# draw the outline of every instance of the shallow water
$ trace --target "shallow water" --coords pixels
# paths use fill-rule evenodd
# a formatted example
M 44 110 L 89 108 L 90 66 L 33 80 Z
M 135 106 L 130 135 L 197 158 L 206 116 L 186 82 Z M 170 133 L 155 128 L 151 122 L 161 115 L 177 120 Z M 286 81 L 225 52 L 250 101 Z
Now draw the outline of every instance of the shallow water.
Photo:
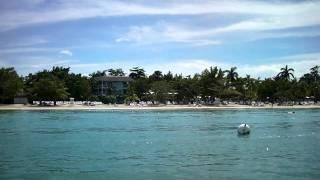
M 216 110 L 214 111 L 73 111 L 0 111 L 0 179 L 320 179 L 320 110 L 296 110 L 296 114 L 288 114 L 286 110 Z M 252 129 L 250 136 L 237 137 L 236 127 L 243 122 L 249 124 Z

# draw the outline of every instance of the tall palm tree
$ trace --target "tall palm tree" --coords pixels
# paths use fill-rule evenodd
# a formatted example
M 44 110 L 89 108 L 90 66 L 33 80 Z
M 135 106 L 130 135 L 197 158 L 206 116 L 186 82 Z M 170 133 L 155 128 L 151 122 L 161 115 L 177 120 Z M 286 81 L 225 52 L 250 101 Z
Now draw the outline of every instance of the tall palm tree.
M 201 74 L 200 77 L 200 88 L 199 86 L 200 91 L 203 96 L 210 96 L 214 97 L 219 95 L 219 94 L 222 90 L 224 82 L 223 81 L 223 75 L 219 74 L 220 72 L 221 74 L 220 69 L 217 68 L 219 67 L 210 67 L 209 69 L 205 69 Z
M 288 68 L 288 65 L 284 66 L 286 67 L 280 69 L 281 71 L 282 72 L 278 73 L 277 78 L 283 79 L 286 80 L 290 80 L 290 77 L 294 78 L 293 71 L 294 73 L 294 69 L 292 68 Z
M 237 80 L 238 78 L 238 73 L 236 71 L 237 67 L 231 67 L 231 69 L 230 70 L 226 70 L 223 72 L 227 73 L 227 77 L 226 75 L 227 78 L 231 83 Z
M 319 67 L 318 65 L 313 67 L 309 70 L 312 71 L 310 73 L 314 81 L 317 81 L 319 78 L 319 71 L 320 65 Z
M 257 86 L 256 83 L 257 81 L 253 78 L 250 77 L 250 75 L 246 75 L 245 79 L 244 77 L 244 82 L 245 90 L 247 91 L 245 95 L 251 100 L 254 98 L 255 98 L 256 94 L 256 92 L 255 94 Z

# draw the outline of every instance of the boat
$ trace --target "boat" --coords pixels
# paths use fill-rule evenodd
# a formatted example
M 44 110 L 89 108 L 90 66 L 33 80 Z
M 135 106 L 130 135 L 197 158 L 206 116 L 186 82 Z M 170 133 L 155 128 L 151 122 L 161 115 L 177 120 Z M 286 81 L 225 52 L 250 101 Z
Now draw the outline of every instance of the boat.
M 250 126 L 247 124 L 242 124 L 238 126 L 238 130 L 237 130 L 239 135 L 245 135 L 250 134 Z

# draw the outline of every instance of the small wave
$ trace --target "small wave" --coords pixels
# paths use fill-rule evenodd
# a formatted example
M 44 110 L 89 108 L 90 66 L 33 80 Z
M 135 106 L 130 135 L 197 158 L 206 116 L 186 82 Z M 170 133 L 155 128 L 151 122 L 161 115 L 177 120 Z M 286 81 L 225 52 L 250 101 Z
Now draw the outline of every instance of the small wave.
M 199 131 L 216 131 L 229 130 L 233 130 L 237 128 L 233 126 L 211 126 L 207 127 L 199 128 Z
M 61 134 L 74 133 L 78 131 L 73 130 L 59 130 L 55 129 L 53 130 L 35 130 L 31 131 L 32 133 L 43 134 Z
M 143 128 L 113 128 L 109 127 L 101 128 L 97 127 L 94 127 L 85 129 L 86 131 L 99 132 L 141 132 L 150 131 L 149 129 Z
M 314 136 L 315 134 L 313 131 L 312 133 L 304 134 L 288 135 L 272 135 L 260 137 L 260 139 L 267 139 L 282 138 L 292 138 L 303 137 L 310 136 Z
M 111 157 L 107 159 L 110 160 L 114 160 L 118 161 L 125 160 L 137 160 L 146 159 L 142 156 L 124 156 L 120 157 L 122 156 L 118 157 L 117 156 L 115 157 Z
M 17 135 L 18 133 L 14 131 L 7 129 L 0 129 L 0 134 L 11 135 Z

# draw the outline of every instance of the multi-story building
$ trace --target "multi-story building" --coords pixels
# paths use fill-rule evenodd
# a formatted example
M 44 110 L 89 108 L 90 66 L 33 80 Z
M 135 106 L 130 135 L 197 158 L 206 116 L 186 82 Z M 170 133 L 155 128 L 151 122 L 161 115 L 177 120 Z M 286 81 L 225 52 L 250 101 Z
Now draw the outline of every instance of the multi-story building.
M 125 76 L 99 76 L 101 77 L 96 77 L 95 79 L 98 83 L 96 91 L 96 94 L 99 96 L 118 95 L 126 95 L 129 83 L 130 82 L 134 80 L 129 77 Z

